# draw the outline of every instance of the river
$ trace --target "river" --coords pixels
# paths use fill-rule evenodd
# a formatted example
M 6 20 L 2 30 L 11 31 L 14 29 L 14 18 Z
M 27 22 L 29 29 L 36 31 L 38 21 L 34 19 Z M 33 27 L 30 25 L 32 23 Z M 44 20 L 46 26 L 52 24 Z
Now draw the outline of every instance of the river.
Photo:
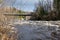
M 59 27 L 59 23 L 60 23 L 59 21 L 16 21 L 12 24 L 16 27 L 14 28 L 17 28 L 18 32 L 18 40 L 52 40 L 52 35 L 51 36 L 52 32 L 56 32 L 57 33 L 59 29 L 60 31 Z M 55 40 L 55 39 L 58 40 L 58 38 L 53 38 Z M 59 31 L 59 33 L 60 33 L 60 32 Z

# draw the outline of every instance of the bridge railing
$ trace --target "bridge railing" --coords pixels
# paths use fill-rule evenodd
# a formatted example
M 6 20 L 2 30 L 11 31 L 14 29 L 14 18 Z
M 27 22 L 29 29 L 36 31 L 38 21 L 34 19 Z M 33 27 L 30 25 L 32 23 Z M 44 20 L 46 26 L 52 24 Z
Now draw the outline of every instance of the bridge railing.
M 4 15 L 9 16 L 32 16 L 32 14 L 30 13 L 19 13 L 21 14 L 17 13 L 4 13 Z

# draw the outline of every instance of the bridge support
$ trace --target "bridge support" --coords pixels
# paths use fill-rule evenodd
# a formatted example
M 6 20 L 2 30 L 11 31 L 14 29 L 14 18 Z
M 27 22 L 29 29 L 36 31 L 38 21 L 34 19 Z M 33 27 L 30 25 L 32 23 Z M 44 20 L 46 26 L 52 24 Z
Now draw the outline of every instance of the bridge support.
M 26 20 L 29 20 L 31 17 L 32 16 L 26 16 Z

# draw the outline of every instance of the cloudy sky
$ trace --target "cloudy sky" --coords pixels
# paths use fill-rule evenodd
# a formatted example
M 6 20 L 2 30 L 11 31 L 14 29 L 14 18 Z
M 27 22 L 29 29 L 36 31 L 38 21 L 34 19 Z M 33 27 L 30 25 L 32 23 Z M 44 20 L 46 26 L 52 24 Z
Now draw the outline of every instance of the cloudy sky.
M 13 5 L 17 8 L 25 11 L 33 11 L 35 6 L 35 3 L 38 3 L 38 0 L 16 0 L 16 3 Z
M 43 5 L 44 4 L 48 3 L 47 2 L 47 1 L 51 2 L 50 1 L 52 2 L 52 0 L 11 0 L 9 1 L 10 0 L 5 0 L 5 3 L 3 4 L 11 5 L 13 2 L 14 4 L 12 5 L 15 7 L 18 9 L 26 11 L 33 11 L 35 7 L 35 4 L 39 2 L 37 1 L 40 1 L 42 3 L 44 1 Z M 15 1 L 16 2 L 14 2 L 14 1 Z M 7 2 L 8 2 L 8 3 L 7 4 Z

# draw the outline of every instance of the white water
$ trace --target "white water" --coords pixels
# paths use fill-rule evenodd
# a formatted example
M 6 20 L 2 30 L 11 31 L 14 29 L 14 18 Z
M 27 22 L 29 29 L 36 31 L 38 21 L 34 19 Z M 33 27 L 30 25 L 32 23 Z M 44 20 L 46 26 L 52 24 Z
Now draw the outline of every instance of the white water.
M 51 34 L 53 31 L 57 31 L 57 30 L 59 26 L 59 25 L 52 24 L 51 22 L 45 21 L 16 21 L 12 24 L 17 28 L 18 32 L 18 40 L 51 40 L 52 36 L 51 38 Z

